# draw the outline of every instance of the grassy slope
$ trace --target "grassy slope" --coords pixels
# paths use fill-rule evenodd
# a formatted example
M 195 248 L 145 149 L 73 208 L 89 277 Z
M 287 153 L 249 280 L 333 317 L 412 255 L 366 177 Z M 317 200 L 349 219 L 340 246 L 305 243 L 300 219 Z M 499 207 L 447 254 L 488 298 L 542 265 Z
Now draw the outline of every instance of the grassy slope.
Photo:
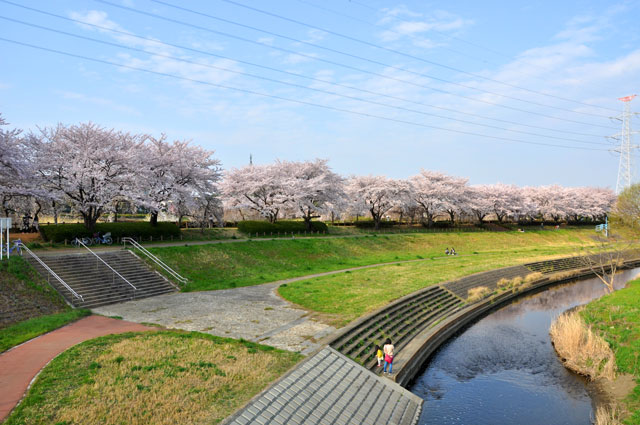
M 9 311 L 16 309 L 17 313 L 13 313 L 18 320 L 25 318 L 24 308 L 30 317 L 0 329 L 0 352 L 4 351 L 35 337 L 53 330 L 89 314 L 89 310 L 73 310 L 66 305 L 59 294 L 53 289 L 20 257 L 13 256 L 7 261 L 0 262 L 0 295 L 3 301 L 2 307 Z
M 628 283 L 628 287 L 588 304 L 582 314 L 586 321 L 594 327 L 603 336 L 615 353 L 618 370 L 635 376 L 637 385 L 627 400 L 627 407 L 633 415 L 625 422 L 629 424 L 640 424 L 640 279 Z
M 572 254 L 578 245 L 591 242 L 592 229 L 572 230 L 516 232 L 448 233 L 372 236 L 355 238 L 303 239 L 216 244 L 184 247 L 153 248 L 152 252 L 191 281 L 183 290 L 188 291 L 211 290 L 253 285 L 286 278 L 351 267 L 385 262 L 442 256 L 445 247 L 455 247 L 459 254 L 481 253 L 486 254 L 508 255 L 515 250 L 527 249 L 532 252 L 543 249 L 549 254 Z
M 45 333 L 49 332 L 90 314 L 89 310 L 83 309 L 75 310 L 69 309 L 64 312 L 41 316 L 17 323 L 6 328 L 0 329 L 0 353 L 10 348 L 20 344 Z
M 490 254 L 486 253 L 472 254 L 468 256 L 442 257 L 420 262 L 394 265 L 356 271 L 304 280 L 280 286 L 279 292 L 282 297 L 311 311 L 318 312 L 323 320 L 335 326 L 342 326 L 359 317 L 383 306 L 396 299 L 425 287 L 475 273 L 523 263 L 565 252 L 563 249 L 554 247 L 532 247 Z
M 251 398 L 301 359 L 301 355 L 251 343 L 197 333 L 163 331 L 150 333 L 110 335 L 85 342 L 69 349 L 52 361 L 41 373 L 26 397 L 7 420 L 4 425 L 29 424 L 70 424 L 74 423 L 127 424 L 169 424 L 184 423 L 213 424 L 219 422 Z

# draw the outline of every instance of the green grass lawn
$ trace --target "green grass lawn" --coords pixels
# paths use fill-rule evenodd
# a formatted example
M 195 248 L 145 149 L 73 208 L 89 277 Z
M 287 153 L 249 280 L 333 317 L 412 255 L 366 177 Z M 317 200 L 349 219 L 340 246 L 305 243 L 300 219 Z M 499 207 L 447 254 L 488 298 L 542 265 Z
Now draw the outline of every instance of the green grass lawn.
M 625 402 L 627 409 L 631 412 L 631 416 L 624 422 L 628 424 L 640 424 L 640 279 L 628 283 L 626 288 L 601 298 L 587 305 L 581 313 L 587 323 L 592 325 L 604 339 L 608 342 L 615 354 L 617 367 L 620 372 L 635 375 L 637 385 Z
M 91 314 L 90 310 L 82 309 L 73 310 L 69 309 L 63 312 L 54 314 L 41 316 L 23 321 L 2 329 L 0 329 L 0 353 L 10 348 L 20 344 L 45 333 L 52 331 L 87 315 Z
M 68 349 L 45 367 L 22 402 L 6 420 L 5 425 L 29 424 L 113 424 L 144 425 L 183 424 L 216 424 L 243 405 L 275 379 L 288 370 L 303 357 L 299 354 L 278 350 L 272 347 L 193 332 L 161 331 L 111 335 L 87 341 Z
M 523 257 L 539 249 L 550 255 L 559 254 L 572 255 L 580 245 L 592 243 L 593 229 L 573 229 L 555 231 L 499 232 L 408 234 L 384 235 L 350 238 L 306 239 L 294 239 L 191 246 L 152 248 L 152 252 L 191 281 L 184 287 L 184 291 L 214 290 L 253 285 L 271 281 L 321 272 L 371 264 L 442 256 L 446 247 L 455 247 L 459 254 L 475 253 L 509 256 L 517 250 Z
M 329 324 L 340 327 L 359 317 L 375 310 L 398 298 L 428 286 L 476 273 L 533 261 L 551 256 L 570 254 L 565 247 L 525 247 L 497 252 L 482 252 L 465 256 L 441 257 L 424 261 L 379 267 L 314 278 L 283 285 L 278 289 L 280 296 L 308 310 L 319 313 L 318 317 Z

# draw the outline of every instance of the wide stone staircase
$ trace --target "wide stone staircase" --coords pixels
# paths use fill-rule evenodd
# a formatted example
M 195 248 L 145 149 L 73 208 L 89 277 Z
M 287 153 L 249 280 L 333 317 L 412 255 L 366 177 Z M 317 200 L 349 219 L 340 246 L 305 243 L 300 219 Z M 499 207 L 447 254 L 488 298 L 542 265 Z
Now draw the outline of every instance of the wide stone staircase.
M 389 338 L 393 341 L 397 353 L 416 335 L 426 328 L 437 323 L 463 306 L 462 300 L 440 286 L 433 286 L 407 297 L 405 297 L 361 321 L 357 322 L 332 342 L 331 347 L 361 364 L 371 370 L 375 370 L 376 362 L 374 350 L 375 344 L 383 345 L 385 338 Z
M 83 298 L 78 298 L 51 275 L 41 264 L 31 257 L 25 257 L 36 270 L 45 277 L 54 288 L 74 307 L 89 308 L 168 293 L 179 289 L 163 276 L 151 269 L 138 257 L 130 251 L 126 250 L 104 252 L 95 254 L 101 258 L 99 259 L 91 253 L 85 254 L 40 255 L 40 259 L 54 272 L 74 291 Z

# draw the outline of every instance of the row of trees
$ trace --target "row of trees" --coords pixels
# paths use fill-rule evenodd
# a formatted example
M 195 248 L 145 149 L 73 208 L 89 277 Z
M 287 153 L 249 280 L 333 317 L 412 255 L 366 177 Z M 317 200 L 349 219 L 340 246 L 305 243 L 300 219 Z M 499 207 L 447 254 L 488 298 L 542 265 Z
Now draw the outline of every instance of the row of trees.
M 221 177 L 220 163 L 211 152 L 182 141 L 169 142 L 164 135 L 158 138 L 148 135 L 137 135 L 100 127 L 92 123 L 44 128 L 37 133 L 24 134 L 18 130 L 0 130 L 0 194 L 4 215 L 29 212 L 36 217 L 44 211 L 52 213 L 56 222 L 60 207 L 68 205 L 82 217 L 86 226 L 91 230 L 99 218 L 110 211 L 117 214 L 122 205 L 128 203 L 144 207 L 151 211 L 152 222 L 157 222 L 158 213 L 170 205 L 182 215 L 199 212 L 207 216 L 219 210 L 218 184 Z
M 301 217 L 308 223 L 312 218 L 324 216 L 370 216 L 377 228 L 389 213 L 431 226 L 437 217 L 445 216 L 453 222 L 462 217 L 472 217 L 480 223 L 491 215 L 501 222 L 508 218 L 515 220 L 532 220 L 538 218 L 577 220 L 585 218 L 595 219 L 602 218 L 611 208 L 615 200 L 615 194 L 609 189 L 587 187 L 571 188 L 558 186 L 524 187 L 503 184 L 483 185 L 468 185 L 468 179 L 425 170 L 405 180 L 392 179 L 382 176 L 355 176 L 344 178 L 332 172 L 324 160 L 298 162 L 279 161 L 266 165 L 251 165 L 231 170 L 226 173 L 221 185 L 225 207 L 229 209 L 252 210 L 271 221 L 276 221 L 280 215 Z
M 123 205 L 136 205 L 151 211 L 151 222 L 156 223 L 159 212 L 167 210 L 179 216 L 192 216 L 207 222 L 213 217 L 222 222 L 223 210 L 236 211 L 243 217 L 252 213 L 274 222 L 283 217 L 302 217 L 309 228 L 312 219 L 322 217 L 328 218 L 370 216 L 377 228 L 390 213 L 414 222 L 419 221 L 431 226 L 436 218 L 444 216 L 451 220 L 471 218 L 481 222 L 491 216 L 501 222 L 506 219 L 522 220 L 538 218 L 564 219 L 601 218 L 607 213 L 616 198 L 611 190 L 596 188 L 568 188 L 559 186 L 527 187 L 500 184 L 488 185 L 468 185 L 468 179 L 425 170 L 403 181 L 382 176 L 354 176 L 346 178 L 334 173 L 325 160 L 292 162 L 280 161 L 265 165 L 249 165 L 222 173 L 220 163 L 211 152 L 183 141 L 168 142 L 165 136 L 135 135 L 87 123 L 78 125 L 43 128 L 36 133 L 24 134 L 18 130 L 0 129 L 0 194 L 5 216 L 28 211 L 35 216 L 46 210 L 56 216 L 61 205 L 69 206 L 83 217 L 86 226 L 91 229 L 100 217 L 107 213 L 118 214 Z M 0 115 L 0 125 L 6 124 Z

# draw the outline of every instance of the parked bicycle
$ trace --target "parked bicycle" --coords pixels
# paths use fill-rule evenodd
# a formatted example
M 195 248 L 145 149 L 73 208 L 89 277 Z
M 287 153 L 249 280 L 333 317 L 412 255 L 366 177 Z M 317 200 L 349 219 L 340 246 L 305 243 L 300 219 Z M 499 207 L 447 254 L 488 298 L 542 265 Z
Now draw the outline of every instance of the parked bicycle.
M 79 241 L 80 242 L 85 245 L 88 246 L 92 245 L 93 239 L 88 237 L 82 237 L 80 238 L 76 237 L 71 241 L 71 245 L 75 247 L 81 246 L 80 245 Z
M 94 234 L 93 241 L 92 239 L 93 244 L 98 245 L 102 244 L 111 245 L 113 242 L 111 235 L 111 232 L 108 232 L 101 236 L 99 231 L 98 232 Z
M 22 255 L 20 246 L 22 243 L 21 239 L 17 239 L 13 241 L 13 245 L 9 249 L 9 254 L 14 254 L 12 253 L 17 252 L 18 255 Z M 3 243 L 1 248 L 3 256 L 7 255 L 7 244 Z

